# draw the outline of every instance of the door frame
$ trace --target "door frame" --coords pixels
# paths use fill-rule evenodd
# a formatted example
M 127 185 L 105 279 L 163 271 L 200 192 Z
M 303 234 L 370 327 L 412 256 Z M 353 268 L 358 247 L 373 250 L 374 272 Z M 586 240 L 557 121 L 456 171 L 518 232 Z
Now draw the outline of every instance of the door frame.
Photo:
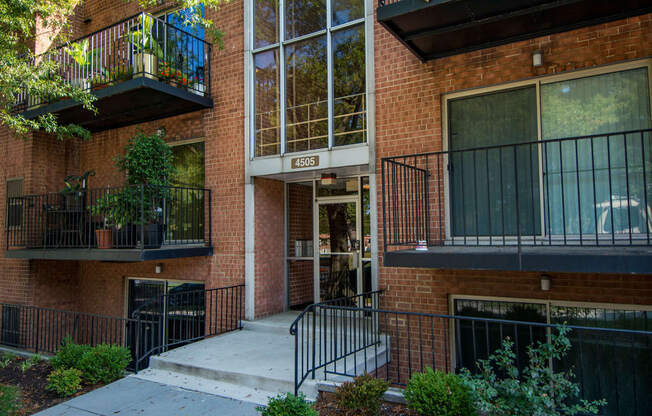
M 337 196 L 315 197 L 315 202 L 313 206 L 313 291 L 314 303 L 322 303 L 320 287 L 320 263 L 321 256 L 320 249 L 319 216 L 320 206 L 325 205 L 334 204 L 355 203 L 356 209 L 356 236 L 358 241 L 361 241 L 360 237 L 362 232 L 362 224 L 360 194 L 360 190 L 354 195 Z M 357 274 L 356 283 L 356 295 L 360 294 L 363 283 L 362 258 L 361 248 L 362 242 L 358 246 L 356 265 Z

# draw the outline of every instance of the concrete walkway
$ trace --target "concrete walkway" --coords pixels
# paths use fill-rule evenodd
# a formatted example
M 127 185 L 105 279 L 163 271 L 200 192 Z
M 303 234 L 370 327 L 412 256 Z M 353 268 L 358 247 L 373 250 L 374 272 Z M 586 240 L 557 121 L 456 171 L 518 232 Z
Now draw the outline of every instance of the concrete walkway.
M 209 416 L 251 416 L 258 415 L 255 404 L 189 390 L 140 379 L 130 376 L 104 387 L 75 398 L 36 414 L 36 416 L 136 416 Z

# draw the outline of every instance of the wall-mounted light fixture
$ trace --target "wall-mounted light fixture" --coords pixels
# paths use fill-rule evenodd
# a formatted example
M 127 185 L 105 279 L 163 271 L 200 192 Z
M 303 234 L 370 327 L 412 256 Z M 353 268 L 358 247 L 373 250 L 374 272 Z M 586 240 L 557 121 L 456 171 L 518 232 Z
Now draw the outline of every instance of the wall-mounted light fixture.
M 540 277 L 540 286 L 542 291 L 549 291 L 551 288 L 551 280 L 552 280 L 551 276 L 550 276 L 546 274 L 542 274 Z
M 543 65 L 543 53 L 541 50 L 537 50 L 532 53 L 532 63 L 533 67 L 539 67 Z
M 155 273 L 157 274 L 161 274 L 163 272 L 164 268 L 164 267 L 163 263 L 157 263 L 155 266 Z

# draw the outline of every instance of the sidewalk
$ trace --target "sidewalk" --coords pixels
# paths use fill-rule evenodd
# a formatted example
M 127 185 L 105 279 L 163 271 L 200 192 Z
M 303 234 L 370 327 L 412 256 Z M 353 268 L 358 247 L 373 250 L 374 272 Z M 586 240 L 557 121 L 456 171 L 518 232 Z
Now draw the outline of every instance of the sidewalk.
M 218 416 L 255 416 L 260 414 L 255 409 L 255 404 L 183 389 L 140 379 L 130 376 L 99 389 L 75 398 L 36 414 L 35 416 L 131 416 L 135 415 L 144 416 L 200 416 L 205 415 Z

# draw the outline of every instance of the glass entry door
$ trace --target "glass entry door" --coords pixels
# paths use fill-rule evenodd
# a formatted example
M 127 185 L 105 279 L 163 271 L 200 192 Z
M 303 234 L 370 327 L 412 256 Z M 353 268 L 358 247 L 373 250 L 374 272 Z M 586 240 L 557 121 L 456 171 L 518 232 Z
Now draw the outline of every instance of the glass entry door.
M 345 297 L 349 297 L 359 294 L 362 286 L 361 282 L 360 245 L 359 235 L 360 225 L 360 210 L 358 198 L 325 198 L 318 201 L 316 208 L 318 212 L 314 217 L 318 222 L 314 228 L 317 232 L 315 239 L 315 245 L 320 249 L 314 254 L 319 256 L 315 269 L 315 299 L 319 302 Z

